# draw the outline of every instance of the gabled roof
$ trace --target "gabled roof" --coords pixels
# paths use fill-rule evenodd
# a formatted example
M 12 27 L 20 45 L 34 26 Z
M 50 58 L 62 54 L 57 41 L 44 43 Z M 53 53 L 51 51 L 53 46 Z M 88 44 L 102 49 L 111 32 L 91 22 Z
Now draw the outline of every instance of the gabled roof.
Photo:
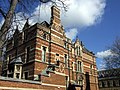
M 94 53 L 93 52 L 88 50 L 86 47 L 83 47 L 83 51 L 87 53 L 93 54 L 94 56 Z
M 47 27 L 51 26 L 45 21 L 44 21 L 40 24 L 46 27 Z
M 16 28 L 14 34 L 13 35 L 15 36 L 19 34 L 21 32 L 17 29 L 19 28 Z
M 24 30 L 30 27 L 28 20 L 27 20 L 23 28 L 23 30 Z

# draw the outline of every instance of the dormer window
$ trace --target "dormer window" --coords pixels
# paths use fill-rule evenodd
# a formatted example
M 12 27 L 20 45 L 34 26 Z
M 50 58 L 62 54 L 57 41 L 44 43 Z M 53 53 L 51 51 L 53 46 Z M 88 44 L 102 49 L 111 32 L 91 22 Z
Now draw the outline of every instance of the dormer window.
M 81 54 L 80 46 L 76 46 L 75 51 L 77 56 L 80 56 Z

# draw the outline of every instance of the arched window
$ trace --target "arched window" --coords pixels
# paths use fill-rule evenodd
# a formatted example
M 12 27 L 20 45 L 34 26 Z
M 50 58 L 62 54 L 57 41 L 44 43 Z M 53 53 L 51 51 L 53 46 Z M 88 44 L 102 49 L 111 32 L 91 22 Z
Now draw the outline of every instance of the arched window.
M 82 62 L 81 61 L 77 61 L 77 70 L 78 72 L 82 72 L 82 67 L 83 69 L 82 65 Z

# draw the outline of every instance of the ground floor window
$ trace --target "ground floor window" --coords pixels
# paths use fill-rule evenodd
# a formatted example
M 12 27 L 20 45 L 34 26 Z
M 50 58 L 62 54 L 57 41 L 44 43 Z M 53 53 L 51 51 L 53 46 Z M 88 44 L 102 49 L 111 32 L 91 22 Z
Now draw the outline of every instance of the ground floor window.
M 25 79 L 28 79 L 28 72 L 24 72 L 24 75 Z

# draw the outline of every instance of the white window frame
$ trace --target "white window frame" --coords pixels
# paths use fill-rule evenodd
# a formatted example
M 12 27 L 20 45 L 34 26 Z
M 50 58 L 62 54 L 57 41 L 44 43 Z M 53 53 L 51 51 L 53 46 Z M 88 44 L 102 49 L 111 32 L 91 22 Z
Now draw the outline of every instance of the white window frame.
M 42 47 L 42 62 L 46 62 L 46 57 L 47 47 L 43 46 Z

